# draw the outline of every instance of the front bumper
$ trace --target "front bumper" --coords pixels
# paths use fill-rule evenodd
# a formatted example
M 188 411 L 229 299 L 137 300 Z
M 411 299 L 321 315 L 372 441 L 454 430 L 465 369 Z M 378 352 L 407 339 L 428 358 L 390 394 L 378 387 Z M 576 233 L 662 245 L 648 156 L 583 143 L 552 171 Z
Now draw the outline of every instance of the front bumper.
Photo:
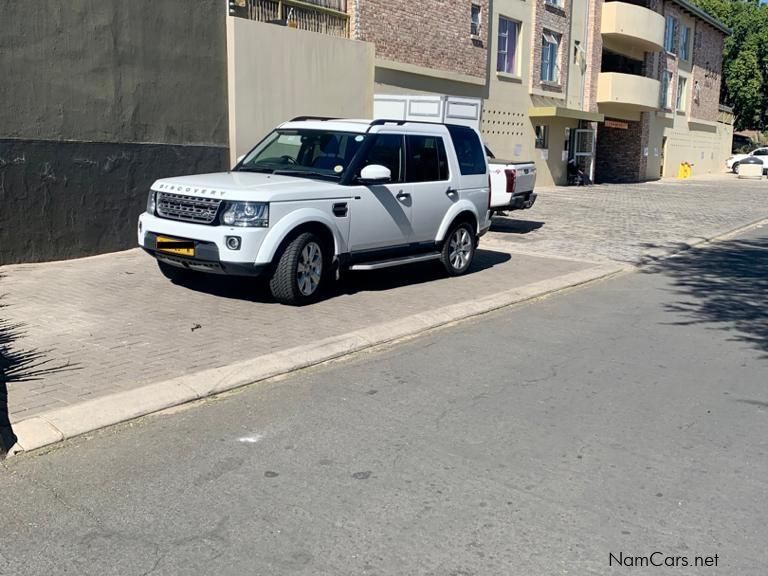
M 268 232 L 267 228 L 248 228 L 221 226 L 209 226 L 160 218 L 144 212 L 139 218 L 137 233 L 138 244 L 146 251 L 158 259 L 172 265 L 213 273 L 253 276 L 261 273 L 266 268 L 267 263 L 257 262 L 259 251 Z M 157 235 L 192 241 L 195 245 L 195 257 L 190 257 L 177 255 L 157 251 Z M 226 245 L 226 236 L 236 236 L 241 238 L 240 249 L 230 250 Z
M 174 266 L 207 273 L 241 276 L 260 276 L 266 269 L 268 265 L 258 265 L 251 263 L 228 262 L 220 260 L 218 248 L 214 243 L 195 240 L 195 256 L 191 257 L 171 254 L 157 250 L 157 234 L 148 231 L 144 236 L 142 246 L 145 251 L 159 261 Z

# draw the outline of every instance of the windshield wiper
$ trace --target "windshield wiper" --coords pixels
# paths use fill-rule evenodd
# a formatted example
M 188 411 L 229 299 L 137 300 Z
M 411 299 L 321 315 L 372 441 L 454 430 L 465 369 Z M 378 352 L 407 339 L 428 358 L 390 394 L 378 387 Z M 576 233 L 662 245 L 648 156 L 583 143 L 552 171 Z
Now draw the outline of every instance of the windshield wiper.
M 276 175 L 302 176 L 323 178 L 340 179 L 341 175 L 337 174 L 324 173 L 315 171 L 297 170 L 279 169 L 275 169 L 272 173 Z
M 250 172 L 259 173 L 273 173 L 273 169 L 265 167 L 255 167 L 241 166 L 234 171 Z

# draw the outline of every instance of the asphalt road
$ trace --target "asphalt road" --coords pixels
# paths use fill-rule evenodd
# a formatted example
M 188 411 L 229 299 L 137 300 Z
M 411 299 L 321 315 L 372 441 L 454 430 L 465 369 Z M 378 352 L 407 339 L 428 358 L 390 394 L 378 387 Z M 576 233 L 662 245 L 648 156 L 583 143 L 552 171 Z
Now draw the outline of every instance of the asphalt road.
M 710 248 L 692 251 L 635 273 L 450 327 L 378 352 L 304 372 L 170 414 L 152 417 L 66 444 L 47 453 L 10 459 L 0 467 L 0 573 L 11 575 L 429 575 L 440 576 L 587 574 L 682 574 L 765 575 L 768 564 L 768 306 L 768 232 L 765 228 Z M 676 563 L 677 567 L 642 567 L 645 561 Z

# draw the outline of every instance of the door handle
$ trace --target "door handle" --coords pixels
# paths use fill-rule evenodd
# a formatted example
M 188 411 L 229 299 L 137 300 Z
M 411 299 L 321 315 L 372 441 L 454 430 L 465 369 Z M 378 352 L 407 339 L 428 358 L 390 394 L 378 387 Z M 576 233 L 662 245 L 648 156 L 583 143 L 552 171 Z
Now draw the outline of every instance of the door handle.
M 450 197 L 452 197 L 458 193 L 458 190 L 452 188 L 448 188 L 446 191 L 446 195 Z
M 396 197 L 400 200 L 406 200 L 410 198 L 412 196 L 408 193 L 406 193 L 402 191 L 399 191 Z

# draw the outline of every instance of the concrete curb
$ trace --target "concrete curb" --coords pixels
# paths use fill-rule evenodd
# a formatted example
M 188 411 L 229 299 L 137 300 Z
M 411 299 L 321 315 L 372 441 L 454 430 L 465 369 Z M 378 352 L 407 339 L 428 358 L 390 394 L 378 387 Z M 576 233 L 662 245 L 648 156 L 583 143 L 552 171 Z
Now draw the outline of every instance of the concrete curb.
M 420 313 L 404 318 L 330 338 L 311 344 L 283 350 L 226 366 L 199 372 L 43 413 L 12 424 L 18 441 L 8 452 L 7 457 L 41 448 L 89 432 L 196 400 L 208 397 L 377 346 L 512 305 L 599 280 L 627 270 L 624 266 L 598 264 L 589 268 L 494 294 L 489 296 Z

